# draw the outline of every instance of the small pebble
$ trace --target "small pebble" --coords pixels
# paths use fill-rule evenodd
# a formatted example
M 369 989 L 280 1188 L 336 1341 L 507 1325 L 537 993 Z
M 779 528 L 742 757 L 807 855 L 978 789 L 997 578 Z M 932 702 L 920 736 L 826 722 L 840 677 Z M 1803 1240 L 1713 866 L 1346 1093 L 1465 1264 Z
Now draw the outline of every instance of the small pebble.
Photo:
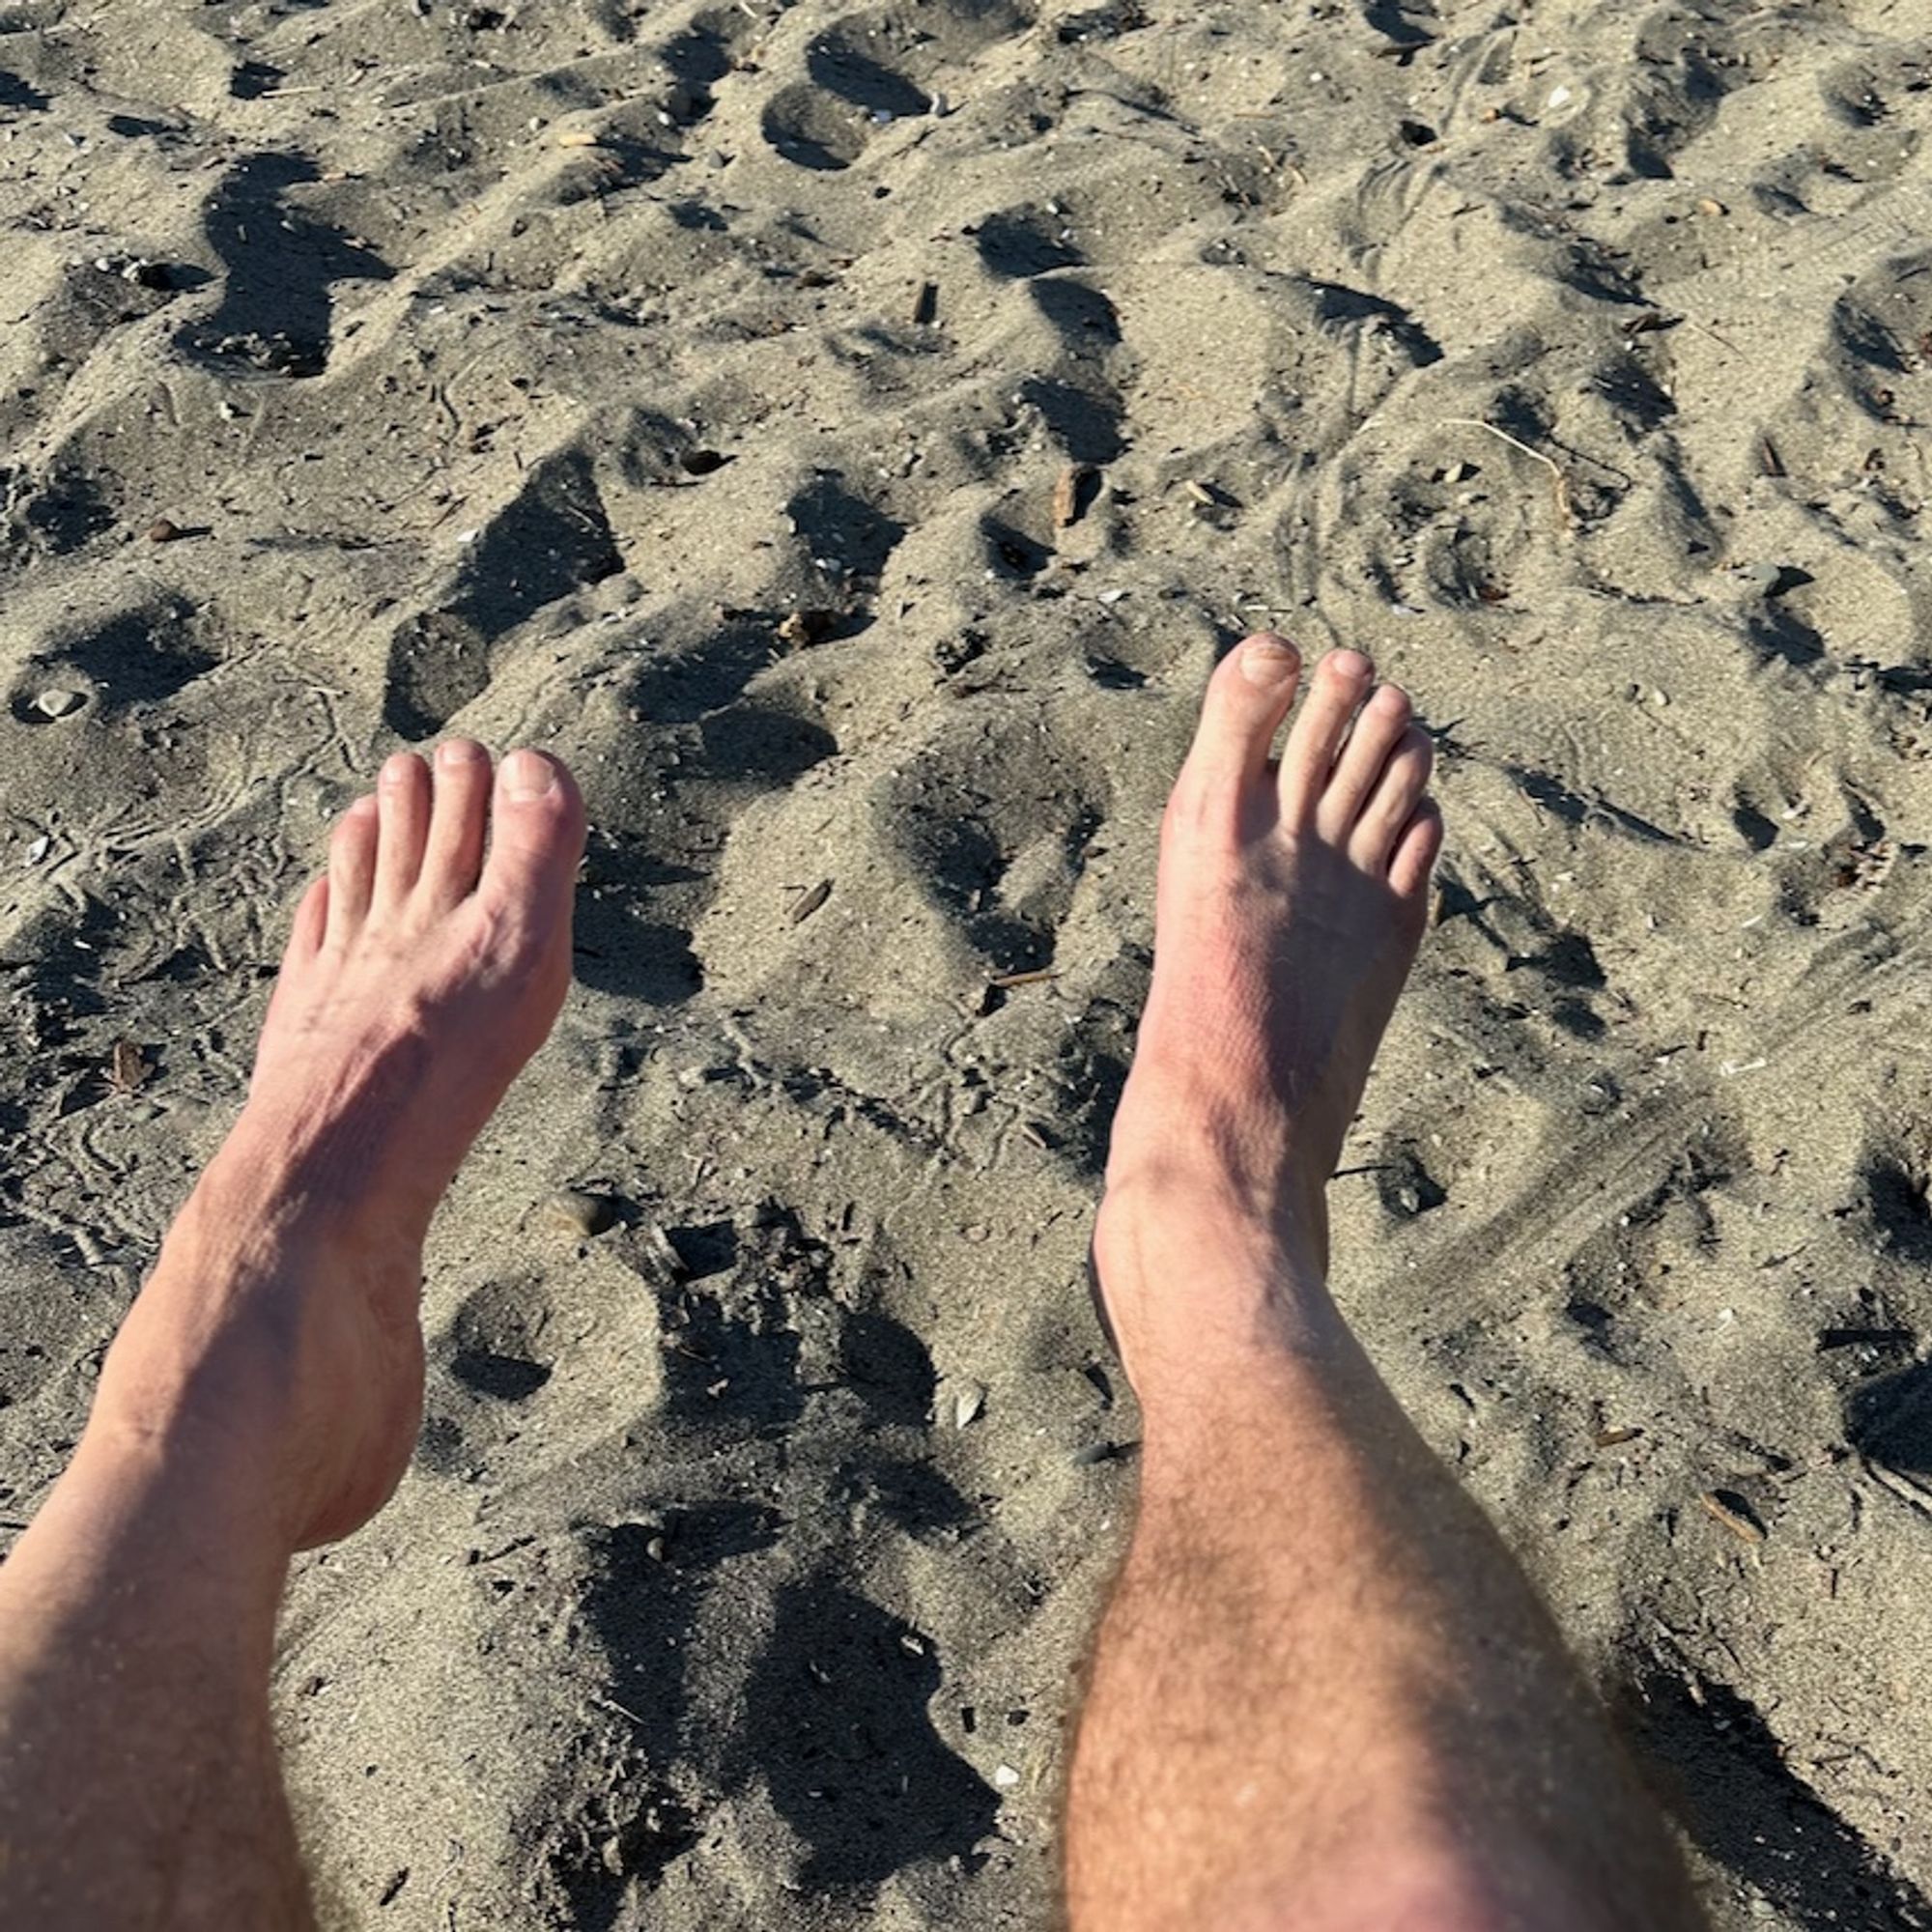
M 778 638 L 788 645 L 808 646 L 818 641 L 828 635 L 837 620 L 835 611 L 821 610 L 799 610 L 791 612 L 778 625 Z
M 1017 1786 L 1021 1781 L 1021 1774 L 1017 1769 L 1006 1764 L 1002 1764 L 994 1771 L 993 1779 L 996 1786 L 1003 1790 L 1009 1790 Z
M 50 849 L 51 841 L 49 835 L 42 835 L 34 839 L 27 848 L 25 856 L 26 864 L 31 867 L 39 865 L 46 856 Z
M 157 544 L 172 542 L 181 538 L 184 533 L 180 526 L 170 519 L 163 516 L 152 523 L 144 532 L 148 541 Z
M 38 694 L 34 700 L 34 708 L 50 721 L 68 716 L 78 709 L 86 702 L 85 694 L 71 689 L 50 688 Z
M 565 1189 L 553 1196 L 548 1205 L 548 1213 L 554 1222 L 585 1237 L 593 1237 L 606 1232 L 614 1225 L 617 1217 L 615 1203 L 606 1196 L 574 1189 Z
M 981 1412 L 986 1397 L 986 1389 L 978 1383 L 969 1383 L 958 1392 L 954 1400 L 954 1427 L 959 1430 L 965 1430 Z

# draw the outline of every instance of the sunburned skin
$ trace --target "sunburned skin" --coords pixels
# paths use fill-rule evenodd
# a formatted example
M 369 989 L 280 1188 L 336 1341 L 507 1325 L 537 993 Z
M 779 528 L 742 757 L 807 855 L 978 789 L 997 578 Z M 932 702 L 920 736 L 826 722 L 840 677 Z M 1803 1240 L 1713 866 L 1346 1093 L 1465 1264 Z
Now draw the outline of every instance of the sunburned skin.
M 1360 652 L 1333 651 L 1315 668 L 1278 761 L 1272 748 L 1303 681 L 1293 647 L 1268 635 L 1239 644 L 1215 670 L 1163 824 L 1152 985 L 1113 1138 L 1093 1252 L 1097 1287 L 1143 1415 L 1136 1526 L 1096 1645 L 1068 1779 L 1065 1896 L 1073 1932 L 1687 1932 L 1701 1922 L 1675 1849 L 1546 1613 L 1490 1525 L 1409 1425 L 1328 1294 L 1325 1191 L 1424 928 L 1442 819 L 1428 793 L 1432 745 L 1401 689 L 1378 683 Z
M 1352 650 L 1330 653 L 1316 671 L 1278 762 L 1270 749 L 1297 691 L 1300 659 L 1283 639 L 1250 639 L 1218 670 L 1163 823 L 1153 979 L 1114 1135 L 1094 1252 L 1111 1330 L 1143 1401 L 1186 1400 L 1221 1348 L 1240 1350 L 1265 1313 L 1241 1300 L 1146 1293 L 1131 1252 L 1145 1233 L 1133 1203 L 1179 1188 L 1277 1249 L 1288 1273 L 1321 1282 L 1328 1264 L 1324 1192 L 1426 923 L 1431 872 L 1441 842 L 1441 815 L 1428 794 L 1434 746 L 1399 687 L 1375 684 L 1370 660 Z M 1271 1317 L 1294 1323 L 1303 1312 L 1282 1306 Z

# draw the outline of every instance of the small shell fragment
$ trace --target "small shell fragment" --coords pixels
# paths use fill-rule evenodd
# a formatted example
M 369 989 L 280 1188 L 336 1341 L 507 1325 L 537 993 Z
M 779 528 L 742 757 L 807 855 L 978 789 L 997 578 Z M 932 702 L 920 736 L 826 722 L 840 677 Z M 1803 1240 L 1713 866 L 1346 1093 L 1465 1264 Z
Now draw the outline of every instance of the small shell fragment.
M 953 1405 L 954 1429 L 965 1430 L 981 1413 L 986 1397 L 986 1391 L 982 1385 L 975 1382 L 965 1384 L 955 1395 Z
M 80 708 L 86 701 L 84 693 L 65 688 L 50 688 L 38 694 L 34 700 L 34 708 L 48 720 L 56 720 L 70 715 Z
M 1094 473 L 1090 465 L 1074 464 L 1065 468 L 1059 476 L 1054 493 L 1052 510 L 1053 525 L 1056 529 L 1064 529 L 1078 522 L 1082 513 L 1086 486 Z
M 797 926 L 825 904 L 831 894 L 833 882 L 828 879 L 820 881 L 803 894 L 792 905 L 787 916 L 789 923 Z
M 602 138 L 593 130 L 579 128 L 561 130 L 556 136 L 556 145 L 567 148 L 594 148 L 602 145 Z
M 153 1070 L 142 1048 L 136 1043 L 126 1038 L 116 1039 L 111 1051 L 109 1063 L 109 1082 L 118 1093 L 130 1094 L 138 1092 L 147 1081 Z
M 666 1281 L 674 1283 L 683 1280 L 689 1271 L 682 1256 L 662 1225 L 654 1222 L 646 1224 L 639 1232 L 642 1253 L 648 1266 Z

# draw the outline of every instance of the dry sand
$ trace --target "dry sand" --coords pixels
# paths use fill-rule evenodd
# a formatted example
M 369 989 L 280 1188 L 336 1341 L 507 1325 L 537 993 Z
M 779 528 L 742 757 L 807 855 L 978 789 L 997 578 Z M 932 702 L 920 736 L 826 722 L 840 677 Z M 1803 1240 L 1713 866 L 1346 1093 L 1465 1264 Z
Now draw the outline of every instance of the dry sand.
M 1932 1327 L 1926 843 L 1932 840 L 1932 582 L 1919 549 L 1932 384 L 1932 45 L 1910 0 L 1370 0 L 656 4 L 21 0 L 0 10 L 1 958 L 9 1005 L 0 1093 L 0 1493 L 17 1529 L 77 1434 L 103 1343 L 238 1097 L 289 908 L 335 812 L 392 749 L 450 729 L 553 746 L 582 773 L 593 814 L 576 995 L 439 1222 L 425 1300 L 432 1376 L 422 1455 L 388 1512 L 295 1580 L 276 1698 L 331 1922 L 361 1927 L 1021 1927 L 1044 1921 L 1072 1673 L 1131 1498 L 1135 1412 L 1093 1328 L 1079 1275 L 1107 1122 L 1148 975 L 1152 827 L 1214 652 L 1258 624 L 1375 649 L 1438 731 L 1450 839 L 1440 914 L 1336 1190 L 1338 1289 L 1398 1391 L 1513 1538 L 1684 1809 L 1723 1928 L 1932 1924 Z M 619 1225 L 584 1237 L 547 1206 L 563 1186 L 611 1196 Z

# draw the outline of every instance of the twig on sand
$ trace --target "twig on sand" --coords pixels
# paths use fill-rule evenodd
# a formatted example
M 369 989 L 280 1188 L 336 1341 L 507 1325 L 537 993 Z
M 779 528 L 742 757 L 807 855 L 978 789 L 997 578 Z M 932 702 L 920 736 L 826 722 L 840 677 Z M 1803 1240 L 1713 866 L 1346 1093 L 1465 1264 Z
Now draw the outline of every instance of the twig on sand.
M 615 1700 L 593 1690 L 589 1695 L 591 1701 L 643 1728 L 647 1728 L 646 1720 L 638 1714 Z
M 1490 422 L 1471 418 L 1445 418 L 1445 426 L 1470 427 L 1484 431 L 1546 468 L 1551 476 L 1555 502 L 1561 524 L 1566 532 L 1575 526 L 1575 518 L 1567 475 L 1555 460 Z

